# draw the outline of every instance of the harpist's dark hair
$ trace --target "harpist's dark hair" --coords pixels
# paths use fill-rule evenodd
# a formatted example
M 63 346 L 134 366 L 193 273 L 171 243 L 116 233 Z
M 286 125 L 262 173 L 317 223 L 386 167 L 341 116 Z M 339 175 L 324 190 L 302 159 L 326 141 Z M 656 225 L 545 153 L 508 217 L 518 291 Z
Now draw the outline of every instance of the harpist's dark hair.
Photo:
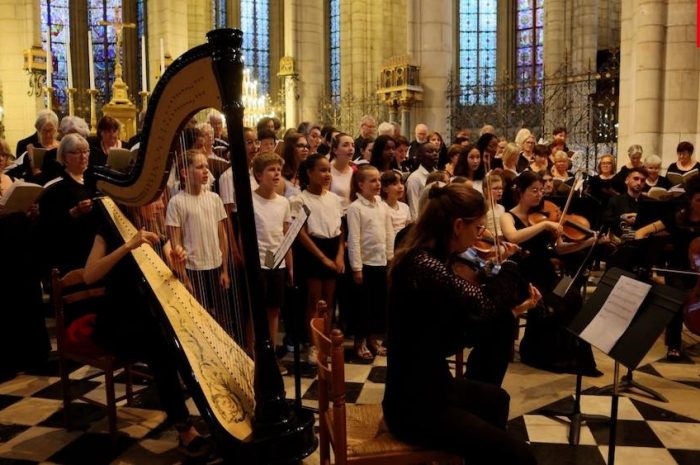
M 401 243 L 395 254 L 393 266 L 398 266 L 408 253 L 416 249 L 428 250 L 441 260 L 447 260 L 449 252 L 448 248 L 450 239 L 453 233 L 453 224 L 456 219 L 461 218 L 466 221 L 472 221 L 477 220 L 485 215 L 488 208 L 483 196 L 480 192 L 464 184 L 450 184 L 443 187 L 433 186 L 429 192 L 429 201 L 419 214 L 418 219 Z

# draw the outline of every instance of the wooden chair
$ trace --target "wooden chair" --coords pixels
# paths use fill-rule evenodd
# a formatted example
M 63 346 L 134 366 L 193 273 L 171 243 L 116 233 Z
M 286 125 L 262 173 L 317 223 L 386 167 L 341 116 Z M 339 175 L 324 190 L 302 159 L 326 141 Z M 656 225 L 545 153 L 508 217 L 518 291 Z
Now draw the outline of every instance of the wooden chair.
M 69 272 L 61 278 L 58 269 L 52 269 L 52 298 L 56 321 L 57 346 L 64 412 L 64 422 L 66 429 L 70 429 L 70 408 L 72 400 L 77 399 L 96 405 L 106 407 L 107 411 L 109 432 L 115 444 L 117 436 L 117 421 L 116 406 L 117 402 L 126 399 L 128 405 L 132 405 L 134 396 L 133 383 L 133 372 L 129 364 L 122 363 L 113 355 L 98 346 L 89 340 L 77 342 L 67 337 L 65 319 L 64 306 L 98 298 L 105 295 L 105 287 L 87 288 L 84 281 L 84 269 L 77 269 Z M 104 375 L 106 394 L 106 405 L 83 396 L 73 397 L 71 393 L 68 365 L 68 361 L 74 361 L 100 370 L 82 380 L 88 380 Z M 118 397 L 115 395 L 114 372 L 123 368 L 126 375 L 126 394 Z
M 320 465 L 331 465 L 330 450 L 333 449 L 336 465 L 357 464 L 388 465 L 406 465 L 437 462 L 463 463 L 460 457 L 444 452 L 428 450 L 406 444 L 394 438 L 388 431 L 383 419 L 382 406 L 378 404 L 368 405 L 345 404 L 345 391 L 343 334 L 338 328 L 331 331 L 327 317 L 311 319 L 311 341 L 318 349 L 319 428 Z M 319 302 L 319 309 L 325 308 L 325 302 Z

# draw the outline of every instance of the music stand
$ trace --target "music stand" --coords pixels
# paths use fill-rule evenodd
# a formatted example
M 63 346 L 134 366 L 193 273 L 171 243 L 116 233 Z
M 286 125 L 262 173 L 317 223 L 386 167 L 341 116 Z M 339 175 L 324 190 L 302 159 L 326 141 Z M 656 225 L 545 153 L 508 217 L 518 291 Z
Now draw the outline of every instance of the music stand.
M 617 341 L 607 353 L 615 362 L 611 407 L 609 442 L 608 465 L 614 465 L 617 423 L 618 397 L 617 378 L 620 364 L 624 365 L 631 370 L 637 367 L 674 315 L 683 305 L 685 301 L 685 293 L 681 290 L 669 286 L 654 284 L 651 288 L 631 321 Z M 587 327 L 599 313 L 613 289 L 623 275 L 633 279 L 637 275 L 617 268 L 612 268 L 601 279 L 596 290 L 569 326 L 569 330 L 579 338 Z

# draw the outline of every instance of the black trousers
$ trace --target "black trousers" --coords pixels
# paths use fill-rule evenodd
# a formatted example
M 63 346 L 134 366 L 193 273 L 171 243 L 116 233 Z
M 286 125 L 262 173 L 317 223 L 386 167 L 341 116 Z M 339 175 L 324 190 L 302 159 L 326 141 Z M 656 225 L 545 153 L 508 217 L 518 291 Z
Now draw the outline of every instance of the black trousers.
M 385 410 L 385 419 L 390 430 L 397 438 L 406 442 L 455 453 L 463 457 L 470 464 L 495 464 L 526 465 L 535 464 L 536 460 L 528 444 L 508 434 L 506 430 L 510 398 L 506 391 L 498 387 L 480 382 L 462 379 L 455 379 L 449 390 L 446 406 L 425 416 L 419 415 L 407 407 L 401 415 L 388 415 Z
M 386 266 L 376 266 L 362 265 L 363 280 L 362 284 L 356 287 L 357 291 L 356 296 L 356 305 L 352 312 L 352 329 L 357 339 L 361 339 L 365 338 L 371 334 L 382 334 L 386 332 L 387 271 Z
M 514 343 L 514 324 L 518 324 L 508 314 L 502 318 L 496 319 L 485 325 L 467 360 L 465 377 L 469 379 L 491 384 L 497 386 L 501 385 L 508 367 Z

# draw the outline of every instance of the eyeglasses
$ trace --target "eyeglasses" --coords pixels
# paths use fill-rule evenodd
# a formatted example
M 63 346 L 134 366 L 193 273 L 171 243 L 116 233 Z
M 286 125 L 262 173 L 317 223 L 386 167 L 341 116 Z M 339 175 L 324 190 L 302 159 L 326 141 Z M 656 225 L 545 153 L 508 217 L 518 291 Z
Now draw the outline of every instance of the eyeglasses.
M 65 153 L 70 154 L 85 155 L 89 155 L 89 150 L 85 149 L 87 150 L 82 150 L 68 151 Z
M 486 226 L 484 225 L 477 225 L 477 235 L 481 235 L 486 230 Z
M 533 189 L 528 189 L 529 192 L 536 195 L 542 193 L 544 193 L 544 189 L 540 188 L 531 188 Z
M 310 145 L 306 144 L 296 144 L 296 148 L 303 149 L 309 149 L 310 147 Z

